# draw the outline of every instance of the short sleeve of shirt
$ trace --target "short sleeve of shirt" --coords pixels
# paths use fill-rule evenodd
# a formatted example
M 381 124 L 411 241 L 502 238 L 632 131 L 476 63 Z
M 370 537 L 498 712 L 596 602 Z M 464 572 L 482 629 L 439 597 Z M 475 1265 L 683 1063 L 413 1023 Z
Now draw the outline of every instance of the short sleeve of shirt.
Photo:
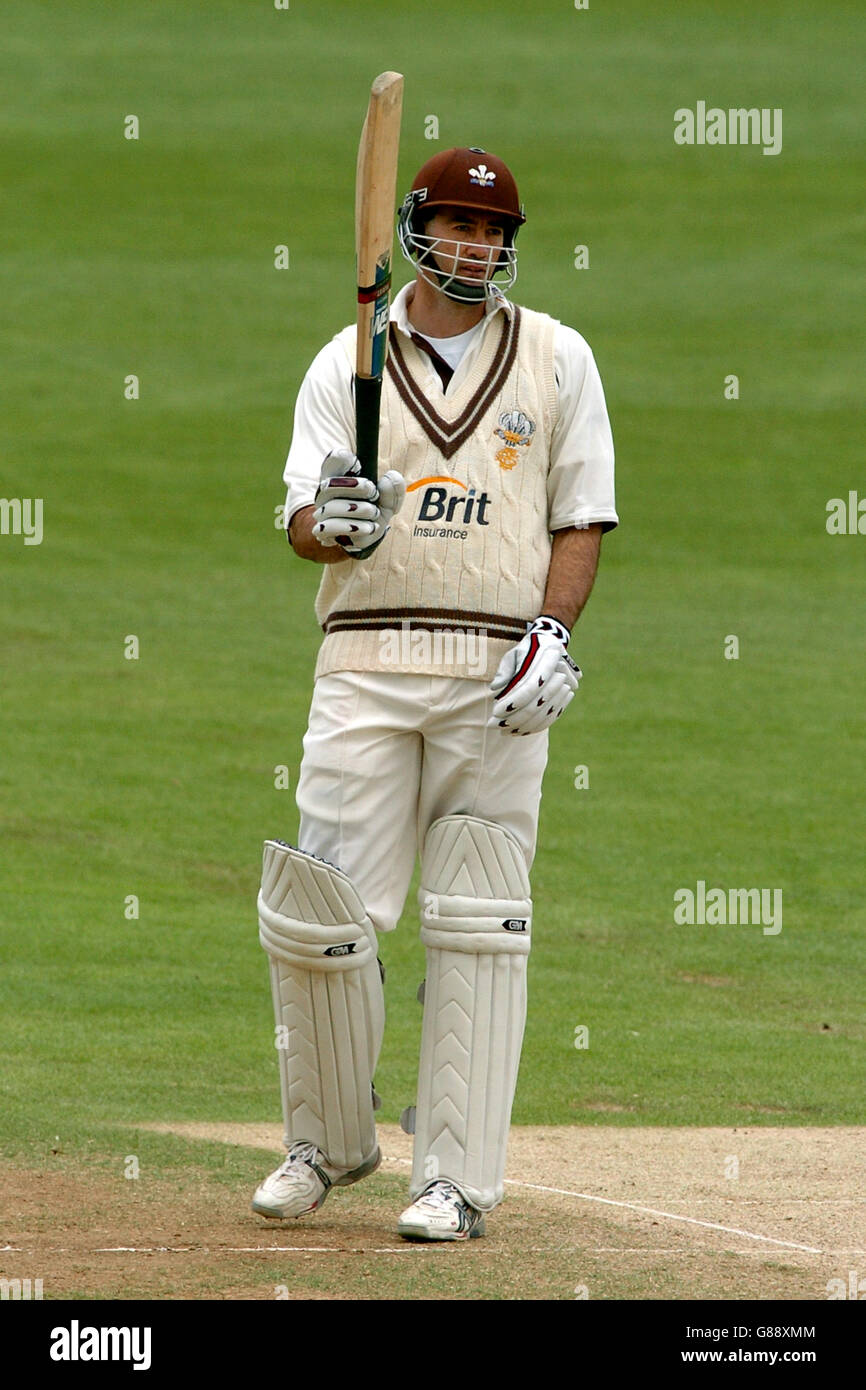
M 295 404 L 293 434 L 283 474 L 287 488 L 286 517 L 287 523 L 297 510 L 314 502 L 323 460 L 328 452 L 337 448 L 355 450 L 355 428 L 351 362 L 338 336 L 324 346 L 314 359 L 303 380 Z
M 549 531 L 601 523 L 603 531 L 612 530 L 618 523 L 615 501 L 613 441 L 602 384 L 592 352 L 580 334 L 562 324 L 557 324 L 554 342 L 554 363 L 558 389 L 559 413 L 552 432 L 548 478 Z

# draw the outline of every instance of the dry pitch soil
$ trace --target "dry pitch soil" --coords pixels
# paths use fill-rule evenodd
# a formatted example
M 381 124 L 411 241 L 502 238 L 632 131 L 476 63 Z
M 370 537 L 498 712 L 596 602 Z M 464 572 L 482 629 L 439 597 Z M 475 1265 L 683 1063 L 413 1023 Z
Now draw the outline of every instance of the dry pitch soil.
M 0 1172 L 0 1277 L 42 1279 L 43 1298 L 130 1299 L 652 1299 L 827 1299 L 829 1280 L 866 1279 L 866 1194 L 863 1128 L 646 1129 L 634 1128 L 514 1128 L 510 1144 L 506 1201 L 488 1220 L 486 1238 L 458 1244 L 405 1243 L 395 1233 L 396 1218 L 406 1203 L 411 1141 L 395 1126 L 380 1126 L 383 1167 L 363 1183 L 333 1192 L 318 1214 L 292 1222 L 268 1222 L 249 1211 L 249 1188 L 235 1190 L 203 1167 L 186 1170 L 181 1179 L 113 1176 L 102 1164 L 86 1170 L 63 1165 L 36 1170 L 4 1165 Z M 261 1177 L 281 1160 L 280 1131 L 269 1125 L 180 1124 L 139 1127 L 247 1147 Z

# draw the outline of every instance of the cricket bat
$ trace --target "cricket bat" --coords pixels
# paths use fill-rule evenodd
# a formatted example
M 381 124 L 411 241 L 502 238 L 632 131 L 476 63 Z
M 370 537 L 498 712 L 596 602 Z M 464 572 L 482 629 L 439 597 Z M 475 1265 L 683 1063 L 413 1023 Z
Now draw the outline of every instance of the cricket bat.
M 357 159 L 355 214 L 357 281 L 357 345 L 354 383 L 356 415 L 356 453 L 361 462 L 363 476 L 377 481 L 379 425 L 382 379 L 387 357 L 395 203 L 403 86 L 403 75 L 389 70 L 373 81 Z

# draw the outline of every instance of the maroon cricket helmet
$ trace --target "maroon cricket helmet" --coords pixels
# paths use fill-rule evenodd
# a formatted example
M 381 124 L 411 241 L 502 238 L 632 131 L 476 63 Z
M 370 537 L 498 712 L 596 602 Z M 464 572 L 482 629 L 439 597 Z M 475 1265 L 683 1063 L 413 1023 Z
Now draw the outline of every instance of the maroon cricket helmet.
M 459 147 L 440 152 L 427 161 L 418 172 L 412 184 L 413 212 L 446 206 L 466 207 L 508 219 L 514 230 L 526 221 L 514 177 L 503 160 L 477 147 L 465 148 Z
M 502 290 L 511 286 L 516 279 L 517 263 L 514 241 L 517 232 L 526 219 L 513 175 L 503 160 L 477 147 L 457 147 L 436 154 L 422 166 L 400 208 L 398 216 L 398 238 L 404 256 L 416 265 L 419 274 L 449 297 L 465 301 L 477 301 L 494 290 L 493 276 L 503 276 Z M 430 215 L 441 207 L 463 208 L 502 219 L 504 226 L 503 245 L 497 252 L 491 250 L 489 274 L 483 283 L 463 284 L 455 258 L 450 274 L 435 264 L 433 254 L 441 245 L 441 239 L 428 237 L 424 232 Z

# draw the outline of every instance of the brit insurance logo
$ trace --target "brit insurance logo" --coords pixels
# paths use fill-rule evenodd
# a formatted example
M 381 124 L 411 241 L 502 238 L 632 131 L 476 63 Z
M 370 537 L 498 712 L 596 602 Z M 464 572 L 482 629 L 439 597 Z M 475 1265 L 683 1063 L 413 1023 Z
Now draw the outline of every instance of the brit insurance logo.
M 506 443 L 494 456 L 502 469 L 509 470 L 515 467 L 520 458 L 519 451 L 521 447 L 527 448 L 531 445 L 536 426 L 519 408 L 499 415 L 499 427 L 495 429 L 494 434 Z
M 421 479 L 408 485 L 407 494 L 418 491 L 422 494 L 413 535 L 463 540 L 468 539 L 470 526 L 486 526 L 490 524 L 487 514 L 491 499 L 486 491 L 479 492 L 458 479 L 445 475 L 436 475 Z

